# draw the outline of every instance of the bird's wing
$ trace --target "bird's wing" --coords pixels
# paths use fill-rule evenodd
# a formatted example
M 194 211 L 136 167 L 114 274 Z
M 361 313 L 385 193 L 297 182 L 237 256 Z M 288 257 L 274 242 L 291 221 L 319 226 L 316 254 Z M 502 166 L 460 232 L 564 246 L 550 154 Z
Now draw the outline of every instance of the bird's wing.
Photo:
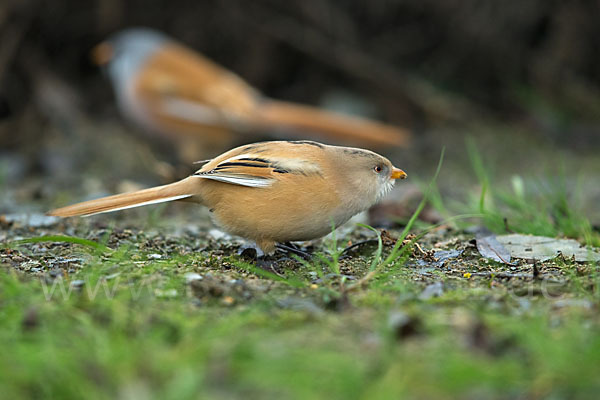
M 286 180 L 298 175 L 307 176 L 323 176 L 322 167 L 315 157 L 315 152 L 320 153 L 326 146 L 314 142 L 302 141 L 280 141 L 253 144 L 240 147 L 232 150 L 210 161 L 192 176 L 221 181 L 239 185 L 254 187 L 268 187 L 278 180 Z
M 245 157 L 232 157 L 222 161 L 210 169 L 203 168 L 191 176 L 207 179 L 215 180 L 232 184 L 251 187 L 267 187 L 272 185 L 276 179 L 274 174 L 279 173 L 285 173 L 286 171 L 278 169 L 276 165 L 266 159 L 253 157 Z

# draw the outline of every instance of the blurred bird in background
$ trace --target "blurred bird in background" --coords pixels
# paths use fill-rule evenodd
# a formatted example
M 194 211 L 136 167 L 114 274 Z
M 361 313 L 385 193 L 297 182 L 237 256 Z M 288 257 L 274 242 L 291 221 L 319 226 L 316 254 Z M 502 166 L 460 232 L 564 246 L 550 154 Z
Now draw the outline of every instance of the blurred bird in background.
M 196 52 L 187 48 L 161 33 L 145 28 L 133 28 L 118 33 L 95 47 L 91 55 L 95 63 L 105 68 L 113 85 L 119 108 L 123 115 L 147 130 L 167 136 L 178 144 L 180 157 L 183 162 L 191 162 L 217 150 L 221 150 L 239 142 L 249 142 L 264 134 L 278 138 L 313 138 L 327 143 L 353 145 L 376 149 L 391 147 L 407 147 L 412 133 L 405 129 L 362 118 L 335 113 L 308 106 L 270 99 L 251 86 L 238 76 Z

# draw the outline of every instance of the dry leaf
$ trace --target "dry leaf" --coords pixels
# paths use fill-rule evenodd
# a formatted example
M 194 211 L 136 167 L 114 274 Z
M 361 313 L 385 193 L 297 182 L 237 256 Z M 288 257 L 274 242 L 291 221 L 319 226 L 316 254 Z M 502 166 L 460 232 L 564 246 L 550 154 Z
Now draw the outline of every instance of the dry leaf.
M 479 252 L 483 257 L 491 259 L 495 261 L 504 263 L 509 264 L 511 260 L 511 252 L 506 249 L 497 239 L 495 235 L 477 235 L 476 240 L 477 248 Z
M 497 241 L 501 243 L 510 253 L 512 257 L 526 259 L 533 259 L 539 261 L 545 261 L 556 257 L 561 254 L 568 258 L 574 257 L 576 261 L 580 262 L 593 261 L 600 261 L 600 252 L 595 249 L 585 247 L 575 240 L 571 239 L 560 239 L 548 237 L 517 234 L 497 236 Z

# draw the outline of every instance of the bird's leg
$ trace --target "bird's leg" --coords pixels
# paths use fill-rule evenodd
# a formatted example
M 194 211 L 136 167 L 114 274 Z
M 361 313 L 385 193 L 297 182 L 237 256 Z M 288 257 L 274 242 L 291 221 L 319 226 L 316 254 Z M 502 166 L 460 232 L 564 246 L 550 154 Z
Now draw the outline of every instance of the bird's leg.
M 262 248 L 258 244 L 251 242 L 244 242 L 239 249 L 237 254 L 242 258 L 247 260 L 253 262 L 260 258 L 265 257 L 266 255 Z
M 277 261 L 270 255 L 265 254 L 258 246 L 250 245 L 244 245 L 238 252 L 238 256 L 247 262 L 253 264 L 260 269 L 274 273 L 277 275 L 281 276 L 277 271 Z
M 305 260 L 311 260 L 312 256 L 311 254 L 302 250 L 294 244 L 290 242 L 283 243 L 277 243 L 273 246 L 284 253 L 283 258 L 280 257 L 275 259 L 273 258 L 274 254 L 267 254 L 263 253 L 260 247 L 248 246 L 243 247 L 238 251 L 238 255 L 245 260 L 255 264 L 259 267 L 266 270 L 273 270 L 273 265 L 280 261 L 291 260 L 297 261 L 289 254 L 294 254 Z
M 294 254 L 308 261 L 312 259 L 312 255 L 309 253 L 299 249 L 297 246 L 290 242 L 286 242 L 285 244 L 279 243 L 275 245 L 277 249 L 281 250 L 289 254 Z

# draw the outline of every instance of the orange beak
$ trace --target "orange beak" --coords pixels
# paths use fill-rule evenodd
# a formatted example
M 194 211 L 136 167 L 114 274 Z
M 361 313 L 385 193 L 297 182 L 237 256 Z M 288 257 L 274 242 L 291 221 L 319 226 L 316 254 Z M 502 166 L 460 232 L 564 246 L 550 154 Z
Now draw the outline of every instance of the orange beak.
M 111 60 L 114 54 L 113 47 L 109 43 L 105 42 L 101 42 L 101 43 L 97 45 L 92 49 L 91 54 L 91 58 L 93 62 L 97 65 L 102 66 L 108 64 Z
M 407 178 L 407 174 L 402 170 L 394 167 L 392 171 L 391 178 L 392 179 L 403 179 Z

